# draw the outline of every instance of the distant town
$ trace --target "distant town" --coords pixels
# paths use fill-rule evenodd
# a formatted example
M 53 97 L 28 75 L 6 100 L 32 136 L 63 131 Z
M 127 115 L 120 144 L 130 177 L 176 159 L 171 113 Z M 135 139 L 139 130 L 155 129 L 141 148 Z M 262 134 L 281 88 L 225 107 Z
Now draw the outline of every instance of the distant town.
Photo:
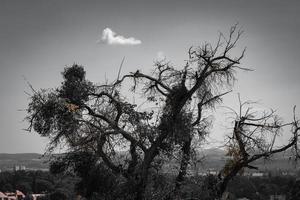
M 29 185 L 31 189 L 28 189 L 29 186 L 10 184 L 10 187 L 6 187 L 5 183 L 2 183 L 2 191 L 0 188 L 0 200 L 23 200 L 28 199 L 37 200 L 46 198 L 45 195 L 49 194 L 49 191 L 53 193 L 54 185 L 62 185 L 65 187 L 73 184 L 65 184 L 64 181 L 75 183 L 74 178 L 71 176 L 55 178 L 49 171 L 49 158 L 45 157 L 40 154 L 0 154 L 0 174 L 7 173 L 22 180 L 26 180 L 26 177 L 36 176 L 36 181 L 41 181 L 37 187 L 35 181 L 30 181 Z M 300 177 L 300 167 L 297 163 L 290 159 L 288 155 L 278 155 L 270 160 L 262 160 L 254 164 L 258 167 L 258 170 L 245 170 L 234 179 L 229 187 L 228 199 L 236 200 L 235 199 L 241 200 L 256 199 L 252 190 L 257 190 L 257 195 L 261 196 L 262 191 L 255 185 L 258 184 L 265 184 L 267 188 L 271 184 L 274 189 L 268 189 L 268 193 L 264 196 L 269 200 L 284 200 L 288 199 L 287 192 L 288 187 L 292 188 L 292 185 L 283 189 L 274 186 L 274 182 L 280 184 L 279 178 L 288 183 L 295 184 Z M 192 162 L 187 171 L 187 176 L 191 179 L 203 179 L 208 176 L 217 177 L 222 167 L 229 157 L 226 156 L 224 151 L 219 149 L 209 149 L 199 153 L 198 161 Z M 170 160 L 170 162 L 165 162 L 162 167 L 161 172 L 168 177 L 174 176 L 178 171 L 176 160 Z M 247 186 L 243 188 L 243 192 L 239 191 L 239 186 L 241 182 L 253 185 L 252 187 Z M 247 191 L 251 194 L 253 198 L 247 198 Z M 75 196 L 71 198 L 81 199 L 81 196 Z M 234 193 L 236 196 L 232 197 L 230 196 Z

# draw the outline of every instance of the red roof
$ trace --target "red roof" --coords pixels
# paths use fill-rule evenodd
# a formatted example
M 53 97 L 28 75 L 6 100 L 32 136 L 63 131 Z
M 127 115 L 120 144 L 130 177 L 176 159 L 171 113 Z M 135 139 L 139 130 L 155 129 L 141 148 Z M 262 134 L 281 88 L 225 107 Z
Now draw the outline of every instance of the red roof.
M 8 197 L 4 194 L 4 193 L 0 192 L 0 198 Z
M 25 196 L 21 191 L 17 190 L 16 191 L 16 195 L 19 196 L 25 197 Z

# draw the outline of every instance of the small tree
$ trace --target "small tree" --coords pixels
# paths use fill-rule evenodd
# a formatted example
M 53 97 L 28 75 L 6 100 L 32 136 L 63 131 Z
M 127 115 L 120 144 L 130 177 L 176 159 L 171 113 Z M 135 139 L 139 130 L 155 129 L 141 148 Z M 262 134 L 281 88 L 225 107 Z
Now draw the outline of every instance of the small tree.
M 227 155 L 231 157 L 227 162 L 219 174 L 219 190 L 218 192 L 220 196 L 223 194 L 227 187 L 228 183 L 232 178 L 245 169 L 259 169 L 253 165 L 254 161 L 258 160 L 262 158 L 268 159 L 277 153 L 283 152 L 289 149 L 294 150 L 295 155 L 295 159 L 299 159 L 298 146 L 298 140 L 300 127 L 299 126 L 299 121 L 296 117 L 295 110 L 295 106 L 293 112 L 293 121 L 289 123 L 284 123 L 276 113 L 274 110 L 266 111 L 259 111 L 254 109 L 252 105 L 256 103 L 249 101 L 241 102 L 239 95 L 239 109 L 237 112 L 231 109 L 231 110 L 234 115 L 234 125 L 232 135 L 229 135 L 226 145 L 227 149 Z M 285 127 L 289 127 L 291 131 L 289 142 L 280 146 L 276 145 L 276 140 Z
M 97 159 L 96 165 L 100 163 L 106 166 L 111 172 L 124 178 L 134 191 L 130 191 L 131 198 L 140 199 L 145 199 L 145 193 L 149 175 L 153 169 L 159 167 L 158 158 L 162 155 L 167 156 L 179 151 L 181 156 L 180 168 L 175 185 L 175 193 L 179 190 L 186 173 L 191 154 L 192 143 L 197 139 L 203 139 L 207 133 L 211 122 L 207 117 L 217 103 L 222 102 L 222 96 L 228 93 L 235 80 L 235 71 L 238 69 L 247 70 L 239 65 L 244 55 L 244 51 L 237 57 L 232 57 L 231 52 L 235 47 L 242 33 L 234 25 L 230 30 L 228 38 L 221 33 L 215 46 L 206 42 L 202 47 L 191 47 L 188 52 L 188 60 L 182 68 L 176 68 L 169 63 L 164 61 L 156 62 L 154 71 L 150 74 L 146 74 L 138 70 L 120 77 L 115 81 L 109 84 L 98 85 L 86 80 L 84 68 L 76 64 L 66 68 L 63 73 L 64 80 L 59 88 L 48 90 L 34 90 L 27 110 L 28 114 L 27 119 L 30 125 L 29 130 L 33 129 L 39 134 L 50 138 L 49 152 L 62 143 L 68 147 L 67 153 L 87 152 Z M 142 93 L 141 99 L 146 103 L 138 105 L 127 100 L 128 93 L 124 92 L 123 85 L 128 83 L 132 86 L 131 91 L 135 93 Z

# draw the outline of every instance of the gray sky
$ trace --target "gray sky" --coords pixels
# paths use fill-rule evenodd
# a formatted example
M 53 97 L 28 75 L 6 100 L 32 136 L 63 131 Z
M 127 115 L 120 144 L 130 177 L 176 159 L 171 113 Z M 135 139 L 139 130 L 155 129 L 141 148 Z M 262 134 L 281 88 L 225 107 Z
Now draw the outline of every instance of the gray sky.
M 232 106 L 237 104 L 237 93 L 240 92 L 243 99 L 261 100 L 264 106 L 275 108 L 286 120 L 290 119 L 293 104 L 300 106 L 300 81 L 299 77 L 300 73 L 300 1 L 265 0 L 187 1 L 178 0 L 170 1 L 155 0 L 147 1 L 120 1 L 34 0 L 20 1 L 12 0 L 0 0 L 0 109 L 2 114 L 0 118 L 0 152 L 14 153 L 19 152 L 43 152 L 47 139 L 41 138 L 36 133 L 28 133 L 22 130 L 28 126 L 22 121 L 27 113 L 17 110 L 26 108 L 28 101 L 24 91 L 29 91 L 23 76 L 36 88 L 51 88 L 59 85 L 62 80 L 60 73 L 66 65 L 77 63 L 86 66 L 88 79 L 97 82 L 102 82 L 106 77 L 111 80 L 115 79 L 122 57 L 126 57 L 123 69 L 123 73 L 140 69 L 148 73 L 153 67 L 153 62 L 159 55 L 163 55 L 175 65 L 182 65 L 187 57 L 187 49 L 192 45 L 198 45 L 206 41 L 211 42 L 216 42 L 218 31 L 227 32 L 232 25 L 238 22 L 245 32 L 239 44 L 238 51 L 247 46 L 246 55 L 242 62 L 243 66 L 255 69 L 254 72 L 239 72 L 234 92 L 226 97 L 225 104 Z M 102 32 L 105 28 L 109 28 L 115 32 L 125 37 L 133 37 L 141 41 L 140 45 L 110 45 L 100 41 Z M 217 124 L 222 124 L 216 119 Z

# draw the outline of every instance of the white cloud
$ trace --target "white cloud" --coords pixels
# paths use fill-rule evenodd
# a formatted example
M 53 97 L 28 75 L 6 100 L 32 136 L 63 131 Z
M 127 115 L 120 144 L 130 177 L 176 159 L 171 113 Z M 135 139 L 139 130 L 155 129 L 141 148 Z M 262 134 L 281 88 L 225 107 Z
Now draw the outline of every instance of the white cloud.
M 141 40 L 136 39 L 132 37 L 126 38 L 123 36 L 122 35 L 118 35 L 113 31 L 109 28 L 105 28 L 102 33 L 102 37 L 101 40 L 106 43 L 110 45 L 138 45 L 142 43 Z

